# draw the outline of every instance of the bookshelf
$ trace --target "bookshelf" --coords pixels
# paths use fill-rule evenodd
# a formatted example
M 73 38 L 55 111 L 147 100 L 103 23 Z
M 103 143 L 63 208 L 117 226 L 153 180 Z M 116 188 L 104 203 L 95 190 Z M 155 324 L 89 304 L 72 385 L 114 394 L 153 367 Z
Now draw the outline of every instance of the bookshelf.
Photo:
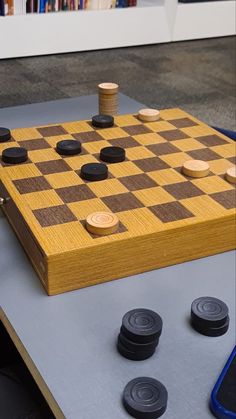
M 181 4 L 174 0 L 138 0 L 138 6 L 120 9 L 102 10 L 87 10 L 41 14 L 31 14 L 0 17 L 0 38 L 5 40 L 0 46 L 0 59 L 7 58 L 91 50 L 160 43 L 182 40 L 231 35 L 235 34 L 235 0 L 216 1 L 204 3 Z
M 236 2 L 233 0 L 226 0 L 222 1 L 212 1 L 201 3 L 178 3 L 176 13 L 175 22 L 173 27 L 172 40 L 176 41 L 188 39 L 204 38 L 222 36 L 234 35 L 236 28 Z

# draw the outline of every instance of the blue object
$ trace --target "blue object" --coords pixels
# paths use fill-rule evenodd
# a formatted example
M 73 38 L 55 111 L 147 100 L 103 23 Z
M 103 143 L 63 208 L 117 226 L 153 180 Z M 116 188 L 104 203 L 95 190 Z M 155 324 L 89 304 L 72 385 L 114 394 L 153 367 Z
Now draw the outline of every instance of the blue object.
M 217 399 L 217 395 L 221 385 L 228 370 L 233 360 L 236 355 L 236 346 L 235 346 L 228 360 L 219 377 L 214 387 L 211 395 L 210 404 L 211 409 L 214 415 L 219 419 L 236 419 L 236 412 L 233 412 L 228 410 L 223 406 L 219 402 Z
M 211 127 L 213 128 L 219 132 L 225 135 L 231 139 L 235 141 L 236 141 L 236 132 L 234 131 L 221 128 L 213 126 Z
M 38 0 L 39 2 L 39 13 L 45 13 L 45 6 L 46 0 Z

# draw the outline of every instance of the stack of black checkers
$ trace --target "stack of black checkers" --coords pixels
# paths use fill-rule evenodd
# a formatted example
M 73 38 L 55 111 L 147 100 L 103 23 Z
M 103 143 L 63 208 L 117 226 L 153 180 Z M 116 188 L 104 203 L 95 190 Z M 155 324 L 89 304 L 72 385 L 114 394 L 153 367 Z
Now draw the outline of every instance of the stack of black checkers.
M 153 355 L 159 342 L 159 338 L 162 331 L 162 318 L 155 312 L 147 309 L 140 308 L 129 311 L 125 314 L 122 320 L 122 324 L 118 338 L 117 344 L 117 348 L 120 354 L 126 358 L 138 361 L 145 360 Z
M 162 416 L 165 411 L 167 407 L 168 395 L 167 391 L 164 385 L 156 379 L 147 377 L 139 377 L 130 381 L 126 386 L 123 393 L 123 404 L 126 410 L 129 414 L 135 418 L 140 419 L 156 419 Z
M 212 297 L 201 297 L 195 300 L 194 300 L 191 306 L 191 323 L 194 329 L 200 333 L 207 336 L 215 337 L 220 336 L 224 334 L 228 331 L 229 325 L 229 311 L 227 305 L 222 301 L 216 298 Z

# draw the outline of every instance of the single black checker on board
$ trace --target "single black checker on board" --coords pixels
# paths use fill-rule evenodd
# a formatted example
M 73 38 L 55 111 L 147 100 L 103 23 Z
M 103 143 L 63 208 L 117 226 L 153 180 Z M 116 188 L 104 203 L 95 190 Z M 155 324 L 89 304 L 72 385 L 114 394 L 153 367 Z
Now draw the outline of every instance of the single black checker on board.
M 96 115 L 92 117 L 92 124 L 94 127 L 103 128 L 108 128 L 113 126 L 114 124 L 114 120 L 113 116 L 107 115 Z
M 151 342 L 161 336 L 162 328 L 163 323 L 161 317 L 154 311 L 142 308 L 141 308 L 131 310 L 124 315 L 122 321 L 122 330 L 125 335 L 128 339 L 134 340 L 136 342 L 144 343 Z
M 56 151 L 61 155 L 76 155 L 80 153 L 81 153 L 81 143 L 77 140 L 73 140 L 69 139 L 67 140 L 63 140 L 58 142 L 56 146 Z
M 204 296 L 206 297 L 200 297 L 194 300 L 191 306 L 191 319 L 194 323 L 204 327 L 219 327 L 225 324 L 229 311 L 227 305 L 222 301 L 216 298 L 212 297 Z
M 127 412 L 132 416 L 137 419 L 156 419 L 162 416 L 167 409 L 168 393 L 164 385 L 156 379 L 148 377 L 139 377 L 130 381 L 126 386 L 123 393 L 123 404 Z
M 16 164 L 25 162 L 28 158 L 28 154 L 26 149 L 22 147 L 12 147 L 5 149 L 2 153 L 2 160 L 4 163 L 11 164 Z
M 229 316 L 228 315 L 225 322 L 223 325 L 215 327 L 211 327 L 197 323 L 192 321 L 192 327 L 198 332 L 203 335 L 211 337 L 218 337 L 223 335 L 228 331 L 230 319 L 229 320 Z
M 123 148 L 114 146 L 109 146 L 111 147 L 105 147 L 101 149 L 100 154 L 100 159 L 105 162 L 114 163 L 116 163 L 121 162 L 125 160 L 125 151 Z
M 100 181 L 106 179 L 108 176 L 108 169 L 106 165 L 102 163 L 86 163 L 88 164 L 84 164 L 81 168 L 80 175 L 83 179 L 90 181 Z
M 11 133 L 9 129 L 8 128 L 0 127 L 0 142 L 5 142 L 9 140 L 10 140 L 11 136 Z

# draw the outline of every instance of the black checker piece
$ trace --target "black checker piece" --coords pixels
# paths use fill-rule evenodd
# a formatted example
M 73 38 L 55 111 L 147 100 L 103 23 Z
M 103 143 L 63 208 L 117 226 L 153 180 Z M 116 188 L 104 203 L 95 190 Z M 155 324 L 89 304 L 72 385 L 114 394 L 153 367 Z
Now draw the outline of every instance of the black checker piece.
M 167 407 L 168 395 L 167 391 L 164 385 L 156 379 L 148 377 L 140 377 L 132 380 L 127 384 L 124 390 L 123 395 L 123 404 L 126 410 L 129 414 L 135 418 L 140 419 L 156 419 L 162 416 L 166 410 Z

